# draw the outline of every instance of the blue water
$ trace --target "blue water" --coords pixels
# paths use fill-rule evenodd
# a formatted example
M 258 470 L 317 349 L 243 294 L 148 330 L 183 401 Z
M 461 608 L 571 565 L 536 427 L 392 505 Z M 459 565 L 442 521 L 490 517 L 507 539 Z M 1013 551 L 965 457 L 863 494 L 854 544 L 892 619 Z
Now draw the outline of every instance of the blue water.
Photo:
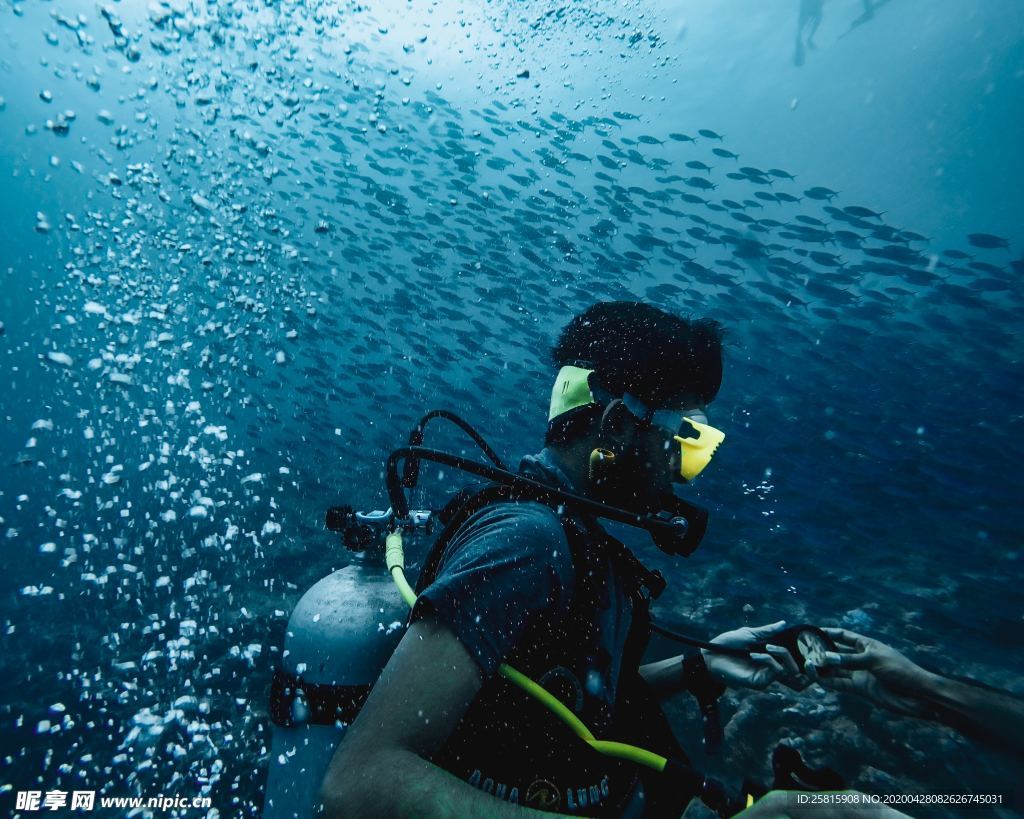
M 258 813 L 270 739 L 265 695 L 288 613 L 304 589 L 348 559 L 319 523 L 328 504 L 382 505 L 382 462 L 423 410 L 444 405 L 473 420 L 508 459 L 539 447 L 552 373 L 545 352 L 562 324 L 596 299 L 633 298 L 722 321 L 729 332 L 725 381 L 711 414 L 728 441 L 693 491 L 715 514 L 703 549 L 684 563 L 638 549 L 671 579 L 659 613 L 701 635 L 782 618 L 861 629 L 934 666 L 1020 691 L 1024 604 L 1021 588 L 1021 288 L 1024 197 L 1024 7 L 1013 0 L 980 3 L 889 0 L 865 20 L 863 0 L 826 0 L 811 47 L 796 48 L 801 2 L 445 3 L 182 2 L 109 6 L 64 1 L 0 5 L 0 350 L 3 418 L 0 512 L 3 623 L 0 800 L 19 790 L 86 787 L 112 794 L 209 794 L 222 817 Z M 830 694 L 729 694 L 729 743 L 721 758 L 700 761 L 725 778 L 766 777 L 769 749 L 784 738 L 873 791 L 992 790 L 1013 781 L 1009 762 L 938 727 L 891 718 Z M 696 746 L 694 712 L 683 702 L 671 709 L 678 732 Z M 433 475 L 425 504 L 459 485 L 452 473 Z

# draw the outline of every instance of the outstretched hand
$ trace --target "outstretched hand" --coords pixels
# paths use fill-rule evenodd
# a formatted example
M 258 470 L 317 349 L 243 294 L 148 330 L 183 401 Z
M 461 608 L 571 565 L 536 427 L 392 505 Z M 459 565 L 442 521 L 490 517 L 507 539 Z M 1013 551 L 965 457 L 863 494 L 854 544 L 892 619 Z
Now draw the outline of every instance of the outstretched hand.
M 730 687 L 742 687 L 762 689 L 777 681 L 794 690 L 801 690 L 809 685 L 811 680 L 801 672 L 790 652 L 784 647 L 771 644 L 771 637 L 785 628 L 785 620 L 773 624 L 757 627 L 745 627 L 726 632 L 715 637 L 711 642 L 718 645 L 740 648 L 765 645 L 763 651 L 753 651 L 747 656 L 728 654 L 702 649 L 704 660 L 711 674 Z
M 925 716 L 926 706 L 921 695 L 930 675 L 895 649 L 877 640 L 840 628 L 823 629 L 836 643 L 837 651 L 827 653 L 817 666 L 808 663 L 805 667 L 808 677 L 826 689 L 857 694 L 880 706 L 896 713 L 913 716 Z

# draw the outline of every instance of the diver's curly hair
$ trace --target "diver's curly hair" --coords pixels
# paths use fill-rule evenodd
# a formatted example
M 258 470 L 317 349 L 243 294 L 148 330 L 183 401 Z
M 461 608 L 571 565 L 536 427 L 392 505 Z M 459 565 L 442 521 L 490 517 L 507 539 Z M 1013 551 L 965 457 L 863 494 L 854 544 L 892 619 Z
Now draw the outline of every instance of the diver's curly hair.
M 551 352 L 554 365 L 582 364 L 594 370 L 599 383 L 607 392 L 617 396 L 627 392 L 656 407 L 706 405 L 716 397 L 722 382 L 722 348 L 723 328 L 716 320 L 683 318 L 642 302 L 615 301 L 595 304 L 571 320 L 562 331 Z M 586 418 L 577 416 L 570 425 L 567 418 L 551 426 L 548 443 L 566 439 Z

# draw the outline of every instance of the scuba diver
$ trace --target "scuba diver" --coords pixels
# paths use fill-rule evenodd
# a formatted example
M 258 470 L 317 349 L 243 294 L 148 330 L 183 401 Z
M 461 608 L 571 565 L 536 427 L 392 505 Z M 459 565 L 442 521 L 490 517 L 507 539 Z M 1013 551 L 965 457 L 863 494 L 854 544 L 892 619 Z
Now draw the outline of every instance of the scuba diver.
M 522 460 L 518 473 L 507 472 L 481 438 L 474 437 L 496 467 L 420 447 L 425 418 L 406 449 L 393 452 L 387 466 L 393 531 L 388 537 L 388 566 L 411 609 L 408 628 L 345 733 L 326 771 L 320 796 L 327 817 L 521 816 L 536 812 L 615 817 L 679 816 L 696 797 L 723 816 L 736 812 L 722 786 L 692 768 L 669 727 L 657 700 L 685 691 L 700 704 L 708 741 L 716 740 L 716 699 L 729 686 L 762 688 L 777 681 L 797 689 L 809 684 L 785 623 L 728 632 L 684 654 L 652 664 L 640 664 L 651 629 L 648 604 L 665 586 L 660 573 L 650 571 L 597 521 L 599 517 L 645 528 L 660 549 L 689 556 L 703 535 L 707 513 L 677 497 L 672 486 L 692 480 L 709 462 L 725 436 L 708 423 L 707 407 L 717 395 L 722 379 L 721 327 L 714 319 L 688 320 L 639 302 L 609 302 L 594 305 L 568 322 L 551 353 L 558 371 L 551 395 L 544 449 Z M 423 565 L 415 591 L 404 579 L 400 532 L 415 523 L 400 488 L 414 486 L 421 457 L 497 480 L 462 491 L 440 514 L 444 529 Z M 400 482 L 396 465 L 403 457 L 407 468 Z
M 716 701 L 727 686 L 763 688 L 777 681 L 798 691 L 813 681 L 830 690 L 859 694 L 890 710 L 940 722 L 1020 751 L 1024 714 L 1020 699 L 975 682 L 928 673 L 885 645 L 846 630 L 775 624 L 726 632 L 708 643 L 673 633 L 650 619 L 647 606 L 666 584 L 598 523 L 599 519 L 639 528 L 667 554 L 690 556 L 703 536 L 708 513 L 674 494 L 673 484 L 690 482 L 709 462 L 725 436 L 708 423 L 707 408 L 717 394 L 722 378 L 721 330 L 715 321 L 684 319 L 640 303 L 616 302 L 595 305 L 566 325 L 552 353 L 558 372 L 551 396 L 545 448 L 511 473 L 471 425 L 443 409 L 427 413 L 385 464 L 390 509 L 362 514 L 344 506 L 328 510 L 327 528 L 340 532 L 353 560 L 309 589 L 292 613 L 271 694 L 272 746 L 264 819 L 328 816 L 515 816 L 533 813 L 624 817 L 679 816 L 696 796 L 720 816 L 794 817 L 808 810 L 788 790 L 843 790 L 843 779 L 831 769 L 809 769 L 794 748 L 780 744 L 771 755 L 774 782 L 768 787 L 746 780 L 737 798 L 691 766 L 659 707 L 660 699 L 688 691 L 699 703 L 707 751 L 722 741 Z M 416 487 L 423 460 L 477 475 L 488 482 L 464 489 L 437 513 L 410 509 L 403 491 Z M 436 417 L 454 423 L 473 439 L 494 466 L 423 446 L 424 426 Z M 416 590 L 405 580 L 402 533 L 431 528 L 438 519 L 444 527 L 422 565 Z M 700 649 L 646 665 L 641 660 L 651 631 Z M 376 528 L 387 532 L 385 560 L 394 585 L 367 561 Z M 816 809 L 818 814 L 842 819 L 856 808 L 851 804 Z M 403 634 L 401 601 L 413 609 Z M 905 815 L 876 805 L 885 818 Z

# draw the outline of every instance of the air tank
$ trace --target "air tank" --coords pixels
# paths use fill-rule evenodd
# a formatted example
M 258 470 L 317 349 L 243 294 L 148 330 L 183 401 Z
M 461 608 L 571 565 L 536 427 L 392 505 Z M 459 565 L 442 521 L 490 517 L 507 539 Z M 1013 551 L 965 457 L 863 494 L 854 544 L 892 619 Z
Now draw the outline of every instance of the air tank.
M 351 719 L 335 721 L 327 717 L 318 718 L 308 701 L 321 693 L 347 694 L 374 684 L 404 632 L 409 611 L 386 572 L 380 552 L 372 549 L 353 555 L 353 563 L 320 580 L 303 595 L 289 618 L 270 712 L 288 717 L 274 719 L 269 767 L 263 811 L 263 819 L 307 819 L 315 814 L 320 787 L 330 760 Z M 292 674 L 315 694 L 281 697 L 281 680 Z M 311 686 L 340 686 L 334 690 Z

